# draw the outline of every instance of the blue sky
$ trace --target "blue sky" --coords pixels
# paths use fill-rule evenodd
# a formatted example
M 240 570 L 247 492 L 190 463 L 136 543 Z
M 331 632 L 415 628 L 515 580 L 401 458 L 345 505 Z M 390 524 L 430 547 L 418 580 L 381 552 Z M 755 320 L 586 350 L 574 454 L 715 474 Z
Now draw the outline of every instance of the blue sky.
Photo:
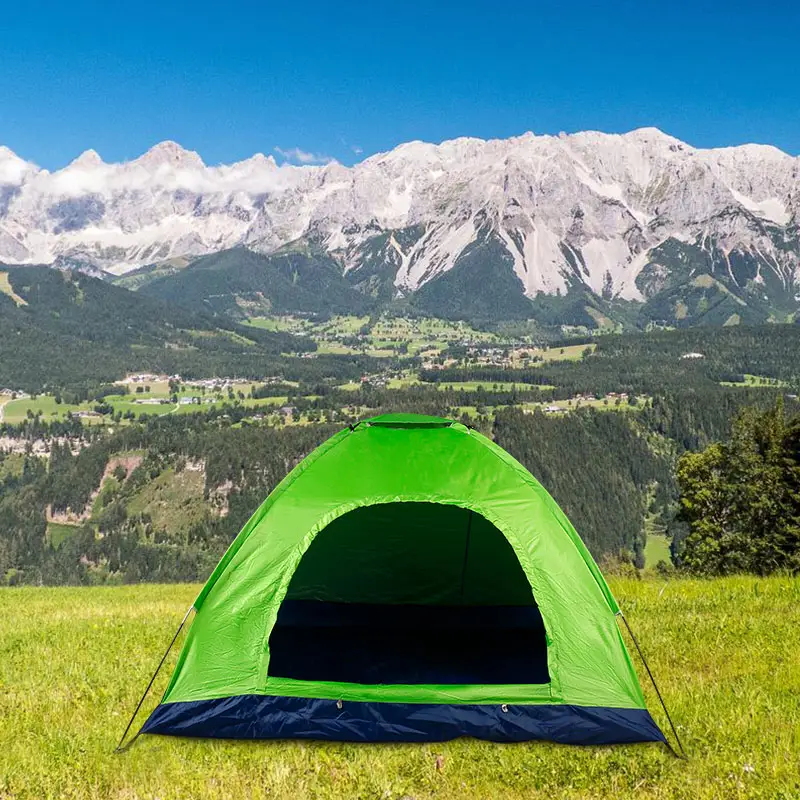
M 538 134 L 591 129 L 618 132 L 652 124 L 696 146 L 719 146 L 757 140 L 800 155 L 800 9 L 795 2 L 743 3 L 738 0 L 563 2 L 440 0 L 392 2 L 174 2 L 167 0 L 16 2 L 4 4 L 0 29 L 0 143 L 47 168 L 60 167 L 91 146 L 108 161 L 134 158 L 158 140 L 173 139 L 199 152 L 208 164 L 234 161 L 260 151 L 282 157 L 274 148 L 350 162 L 410 139 L 437 141 L 458 136 L 504 137 L 532 130 Z

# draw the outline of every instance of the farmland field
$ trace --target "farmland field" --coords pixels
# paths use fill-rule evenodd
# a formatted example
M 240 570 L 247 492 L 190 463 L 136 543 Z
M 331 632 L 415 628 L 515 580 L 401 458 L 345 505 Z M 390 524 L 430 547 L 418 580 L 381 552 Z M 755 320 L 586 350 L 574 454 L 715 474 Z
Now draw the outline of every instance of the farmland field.
M 226 391 L 218 390 L 203 391 L 199 388 L 190 384 L 185 385 L 176 393 L 177 399 L 194 398 L 202 402 L 195 404 L 179 405 L 172 402 L 168 383 L 164 381 L 153 381 L 144 392 L 137 393 L 134 386 L 129 394 L 107 394 L 103 401 L 109 405 L 113 412 L 123 414 L 129 412 L 137 416 L 161 416 L 173 413 L 195 413 L 221 407 L 230 401 Z M 0 404 L 5 400 L 3 419 L 10 424 L 18 424 L 31 415 L 41 415 L 42 421 L 49 422 L 64 419 L 68 413 L 92 412 L 98 404 L 97 400 L 74 404 L 58 401 L 54 394 L 43 394 L 34 398 L 26 396 L 16 399 L 0 398 Z M 251 407 L 262 405 L 279 405 L 287 399 L 271 397 L 254 400 L 248 398 L 254 383 L 244 383 L 234 386 L 235 392 L 241 392 L 248 397 L 242 402 Z M 88 424 L 110 421 L 97 416 L 85 419 Z
M 495 798 L 798 798 L 800 785 L 800 579 L 739 577 L 714 580 L 614 579 L 611 586 L 639 638 L 672 711 L 691 759 L 678 761 L 659 745 L 577 748 L 540 743 L 501 745 L 465 740 L 441 744 L 382 746 L 288 742 L 222 742 L 143 737 L 123 756 L 112 752 L 130 713 L 170 637 L 199 588 L 191 585 L 150 585 L 92 588 L 5 588 L 0 593 L 0 798 L 125 798 L 232 797 Z M 649 685 L 643 685 L 656 721 L 666 724 Z M 167 669 L 156 684 L 161 692 L 168 678 Z M 641 678 L 645 674 L 633 654 Z
M 364 367 L 374 383 L 389 390 L 401 390 L 416 386 L 426 389 L 505 392 L 557 389 L 554 384 L 536 382 L 534 385 L 504 380 L 461 380 L 457 367 L 497 369 L 501 364 L 510 368 L 529 369 L 557 363 L 579 362 L 596 344 L 566 344 L 553 347 L 532 343 L 529 336 L 511 337 L 476 329 L 463 322 L 451 322 L 433 319 L 383 316 L 371 322 L 370 317 L 336 316 L 322 322 L 293 316 L 254 317 L 246 322 L 251 327 L 269 331 L 303 335 L 315 341 L 315 357 L 357 355 L 375 359 L 371 369 Z M 202 387 L 197 383 L 181 383 L 177 388 L 164 379 L 120 386 L 119 393 L 79 395 L 67 392 L 29 394 L 17 390 L 12 400 L 5 394 L 0 401 L 3 405 L 0 420 L 15 426 L 35 417 L 44 424 L 64 421 L 68 415 L 78 415 L 86 425 L 127 426 L 147 418 L 210 412 L 232 402 L 268 415 L 289 402 L 289 396 L 252 398 L 252 390 L 261 382 L 244 380 L 232 386 L 232 393 L 217 386 Z M 453 368 L 454 379 L 431 382 L 423 380 L 419 370 L 432 364 Z M 307 392 L 319 385 L 317 381 L 307 381 L 297 396 L 313 402 L 315 397 Z M 361 380 L 349 376 L 340 388 L 354 391 L 361 387 Z M 583 406 L 608 407 L 608 402 L 586 400 Z M 456 358 L 445 355 L 449 346 L 457 347 Z M 309 421 L 300 413 L 296 422 Z M 236 341 L 248 342 L 239 336 L 231 334 Z M 197 339 L 206 335 L 202 332 L 197 332 Z

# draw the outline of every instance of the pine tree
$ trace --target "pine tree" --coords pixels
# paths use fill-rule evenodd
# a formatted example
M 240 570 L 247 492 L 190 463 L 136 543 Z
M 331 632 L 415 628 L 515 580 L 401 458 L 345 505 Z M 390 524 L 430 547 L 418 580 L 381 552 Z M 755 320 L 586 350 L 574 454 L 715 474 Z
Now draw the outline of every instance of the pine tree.
M 782 399 L 772 408 L 763 412 L 748 407 L 736 419 L 729 442 L 712 444 L 702 452 L 685 454 L 678 463 L 677 476 L 681 492 L 681 516 L 689 524 L 689 533 L 684 542 L 680 559 L 683 566 L 697 573 L 722 575 L 737 572 L 751 572 L 763 575 L 786 569 L 793 571 L 800 569 L 800 417 L 787 426 Z

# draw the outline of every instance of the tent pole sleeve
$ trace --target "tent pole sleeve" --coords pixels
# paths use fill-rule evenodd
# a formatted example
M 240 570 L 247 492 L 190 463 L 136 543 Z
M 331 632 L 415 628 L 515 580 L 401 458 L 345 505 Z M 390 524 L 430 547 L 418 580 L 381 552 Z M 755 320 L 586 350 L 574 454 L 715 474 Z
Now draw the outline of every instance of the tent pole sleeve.
M 123 743 L 141 708 L 154 682 L 184 626 L 194 606 L 190 606 L 173 637 L 168 647 L 162 657 L 129 721 L 127 726 L 114 752 L 123 752 L 131 746 L 137 739 L 141 730 L 137 733 L 129 743 L 123 747 Z
M 653 675 L 636 638 L 629 624 L 622 611 L 621 609 L 616 613 L 623 621 L 641 659 L 667 718 L 673 734 L 680 750 L 680 755 L 667 743 L 669 748 L 676 757 L 687 759 L 686 753 L 679 737 L 675 726 Z

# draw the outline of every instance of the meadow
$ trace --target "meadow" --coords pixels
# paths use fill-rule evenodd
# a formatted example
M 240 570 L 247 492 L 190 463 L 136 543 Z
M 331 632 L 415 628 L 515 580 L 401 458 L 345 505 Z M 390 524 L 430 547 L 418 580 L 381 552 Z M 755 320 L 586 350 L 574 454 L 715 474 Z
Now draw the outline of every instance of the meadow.
M 530 335 L 517 333 L 509 335 L 477 329 L 462 321 L 453 321 L 424 317 L 412 318 L 384 315 L 372 322 L 369 317 L 345 316 L 334 316 L 325 321 L 313 321 L 307 318 L 286 315 L 280 316 L 250 318 L 245 324 L 270 331 L 309 336 L 317 343 L 319 353 L 347 354 L 361 353 L 377 357 L 404 357 L 424 354 L 435 355 L 454 343 L 494 347 L 521 345 L 526 352 L 535 350 L 539 360 L 533 363 L 579 360 L 587 348 L 594 349 L 595 345 L 568 345 L 556 347 L 532 347 Z M 523 359 L 512 356 L 511 361 L 514 367 Z
M 137 418 L 144 416 L 165 416 L 169 414 L 192 414 L 220 408 L 231 402 L 226 390 L 210 390 L 206 392 L 194 385 L 184 385 L 174 394 L 178 399 L 195 398 L 201 402 L 188 404 L 174 403 L 167 382 L 157 381 L 147 386 L 147 390 L 137 394 L 134 386 L 128 394 L 109 394 L 104 397 L 104 402 L 110 406 L 113 413 L 125 414 L 130 412 Z M 43 394 L 35 397 L 24 396 L 17 399 L 0 398 L 0 403 L 4 403 L 2 419 L 10 424 L 19 424 L 31 415 L 40 415 L 43 422 L 52 422 L 65 419 L 67 415 L 93 411 L 99 405 L 96 400 L 75 404 L 57 401 L 54 394 Z M 240 402 L 245 406 L 268 413 L 286 402 L 287 396 L 268 397 L 254 399 L 249 396 L 254 383 L 245 383 L 234 385 L 235 398 L 240 391 L 245 397 Z M 128 424 L 127 418 L 116 422 L 112 418 L 97 415 L 83 418 L 86 424 Z
M 600 798 L 800 798 L 800 579 L 739 577 L 713 580 L 663 579 L 613 578 L 611 584 L 648 657 L 690 757 L 687 761 L 676 759 L 661 745 L 575 748 L 539 742 L 506 746 L 463 739 L 443 744 L 379 746 L 301 742 L 228 742 L 143 736 L 123 755 L 112 751 L 162 651 L 200 587 L 189 585 L 148 585 L 88 588 L 9 588 L 0 590 L 0 798 L 277 798 Z M 632 654 L 654 716 L 666 728 L 666 722 L 636 656 Z M 159 677 L 156 688 L 163 692 L 168 670 Z

